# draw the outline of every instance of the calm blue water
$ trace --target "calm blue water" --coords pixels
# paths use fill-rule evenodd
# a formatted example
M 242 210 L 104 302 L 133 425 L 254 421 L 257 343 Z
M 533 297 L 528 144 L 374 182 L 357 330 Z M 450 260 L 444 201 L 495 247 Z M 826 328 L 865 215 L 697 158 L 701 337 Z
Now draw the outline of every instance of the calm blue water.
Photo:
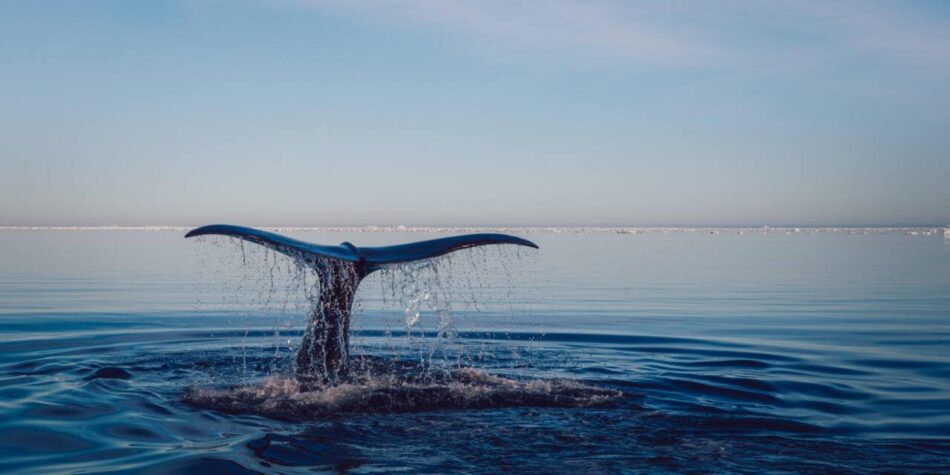
M 0 465 L 5 472 L 232 472 L 426 472 L 639 473 L 643 472 L 848 473 L 950 473 L 950 241 L 938 236 L 815 234 L 531 234 L 541 251 L 467 250 L 418 276 L 436 303 L 421 305 L 418 323 L 407 329 L 407 302 L 421 293 L 396 276 L 372 278 L 361 287 L 353 337 L 356 356 L 432 370 L 466 370 L 484 379 L 498 377 L 504 387 L 431 382 L 427 398 L 393 407 L 368 398 L 396 390 L 377 381 L 336 393 L 284 394 L 301 414 L 185 401 L 187 391 L 227 391 L 239 385 L 256 390 L 285 376 L 305 322 L 307 279 L 287 259 L 224 239 L 184 240 L 180 232 L 95 232 L 5 231 L 0 232 Z M 327 243 L 383 244 L 434 237 L 401 233 L 292 233 L 296 238 Z M 572 398 L 573 390 L 611 393 L 603 400 Z

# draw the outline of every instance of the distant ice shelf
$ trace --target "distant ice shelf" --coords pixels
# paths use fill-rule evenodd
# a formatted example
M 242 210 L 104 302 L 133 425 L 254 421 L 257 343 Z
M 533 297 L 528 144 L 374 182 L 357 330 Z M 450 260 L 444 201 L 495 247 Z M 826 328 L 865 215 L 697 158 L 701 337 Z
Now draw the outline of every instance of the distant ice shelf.
M 357 233 L 426 233 L 439 234 L 495 232 L 499 233 L 532 234 L 611 234 L 634 235 L 649 233 L 696 233 L 714 236 L 725 234 L 743 235 L 750 234 L 782 234 L 789 235 L 826 233 L 863 234 L 901 233 L 907 236 L 943 236 L 950 239 L 950 226 L 924 227 L 852 227 L 842 226 L 804 227 L 778 227 L 768 226 L 746 227 L 692 227 L 670 226 L 553 226 L 549 227 L 529 226 L 524 227 L 510 226 L 411 226 L 398 225 L 394 226 L 251 226 L 273 232 L 334 232 Z M 159 225 L 145 226 L 0 226 L 0 231 L 70 231 L 74 232 L 129 231 L 165 231 L 186 232 L 196 226 Z

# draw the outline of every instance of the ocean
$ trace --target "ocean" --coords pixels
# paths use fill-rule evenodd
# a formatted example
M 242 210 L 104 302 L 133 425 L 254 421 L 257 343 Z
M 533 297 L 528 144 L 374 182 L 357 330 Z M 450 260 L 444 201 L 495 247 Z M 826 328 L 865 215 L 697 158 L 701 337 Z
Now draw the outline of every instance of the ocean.
M 950 473 L 950 239 L 927 229 L 507 229 L 538 244 L 539 250 L 498 246 L 463 250 L 428 264 L 395 267 L 368 277 L 357 293 L 351 332 L 352 358 L 359 378 L 334 388 L 303 388 L 292 379 L 293 356 L 307 321 L 316 277 L 286 256 L 226 237 L 183 238 L 183 229 L 0 229 L 0 468 L 6 473 L 501 473 Z M 281 232 L 302 240 L 328 244 L 385 245 L 449 235 L 452 230 L 400 229 L 292 229 Z

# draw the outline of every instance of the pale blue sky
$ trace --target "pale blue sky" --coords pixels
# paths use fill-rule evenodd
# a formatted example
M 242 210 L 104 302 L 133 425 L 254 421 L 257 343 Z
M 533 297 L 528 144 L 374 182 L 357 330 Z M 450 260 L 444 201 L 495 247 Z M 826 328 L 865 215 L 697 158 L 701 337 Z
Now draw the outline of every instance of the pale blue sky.
M 0 225 L 195 224 L 221 222 L 262 225 L 417 225 L 950 224 L 950 3 L 898 1 L 722 1 L 718 2 L 570 1 L 297 1 L 53 2 L 0 0 Z

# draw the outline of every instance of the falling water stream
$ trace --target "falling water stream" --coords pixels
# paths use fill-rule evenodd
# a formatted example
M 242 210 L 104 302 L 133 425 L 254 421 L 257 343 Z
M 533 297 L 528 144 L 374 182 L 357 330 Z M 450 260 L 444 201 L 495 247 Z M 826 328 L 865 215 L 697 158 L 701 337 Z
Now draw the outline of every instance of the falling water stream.
M 609 404 L 623 396 L 622 391 L 601 388 L 565 379 L 542 380 L 523 376 L 492 374 L 477 367 L 477 358 L 464 346 L 454 344 L 458 329 L 453 319 L 452 302 L 466 295 L 462 302 L 475 309 L 497 302 L 481 302 L 474 280 L 480 277 L 476 269 L 495 259 L 502 262 L 502 284 L 512 286 L 510 265 L 520 264 L 519 253 L 490 248 L 460 251 L 462 257 L 449 255 L 415 262 L 384 265 L 367 290 L 380 292 L 378 300 L 388 307 L 401 327 L 384 329 L 394 356 L 382 357 L 363 351 L 350 354 L 346 377 L 314 382 L 289 374 L 286 355 L 296 349 L 292 338 L 282 338 L 290 333 L 287 323 L 278 319 L 274 327 L 274 348 L 256 348 L 271 356 L 266 376 L 250 377 L 247 370 L 247 341 L 242 339 L 242 367 L 246 380 L 236 385 L 231 381 L 222 386 L 192 386 L 184 393 L 184 400 L 191 405 L 232 413 L 259 414 L 274 418 L 295 420 L 321 418 L 346 413 L 412 412 L 445 409 L 476 409 L 521 406 L 558 407 L 588 407 Z M 248 251 L 239 240 L 234 240 L 241 248 L 242 266 L 263 264 L 266 270 L 263 290 L 258 295 L 264 315 L 272 305 L 281 314 L 301 306 L 288 304 L 302 289 L 309 305 L 311 318 L 306 331 L 322 327 L 321 286 L 329 279 L 348 275 L 346 269 L 322 275 L 302 260 L 286 258 L 264 248 L 262 258 L 248 259 Z M 317 345 L 326 344 L 325 337 L 311 337 Z M 246 289 L 247 281 L 241 278 L 237 289 Z M 468 288 L 464 290 L 455 288 L 459 280 Z M 244 332 L 245 337 L 251 330 L 246 321 Z M 504 295 L 510 303 L 510 291 Z M 452 279 L 457 274 L 465 278 Z

